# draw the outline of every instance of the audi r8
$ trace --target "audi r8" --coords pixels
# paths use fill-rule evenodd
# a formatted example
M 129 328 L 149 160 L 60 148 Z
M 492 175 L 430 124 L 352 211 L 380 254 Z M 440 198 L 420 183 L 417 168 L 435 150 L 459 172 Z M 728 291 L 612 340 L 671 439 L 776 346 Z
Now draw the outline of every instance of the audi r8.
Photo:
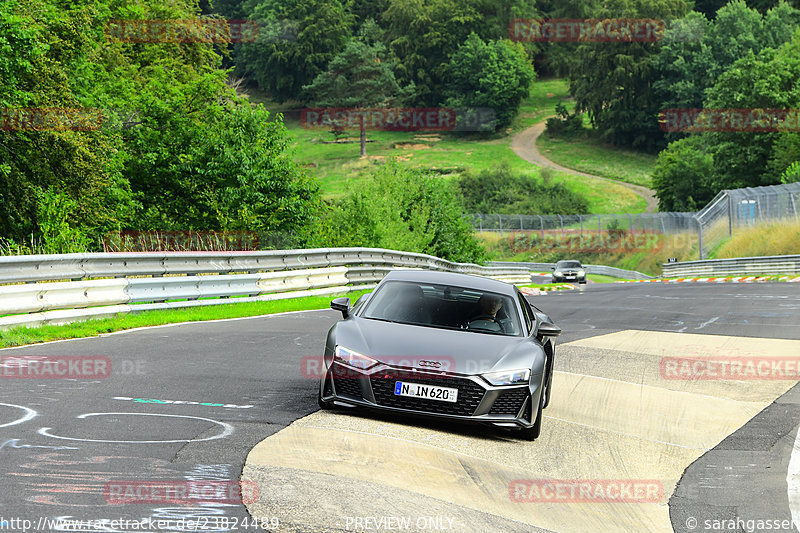
M 363 295 L 353 305 L 347 297 L 334 299 L 330 307 L 341 312 L 344 318 L 332 326 L 327 336 L 318 399 L 321 408 L 358 407 L 486 424 L 519 431 L 523 438 L 533 440 L 540 435 L 543 410 L 549 403 L 552 380 L 555 338 L 562 332 L 545 313 L 529 303 L 514 285 L 484 277 L 442 272 L 405 270 L 390 272 L 371 293 Z

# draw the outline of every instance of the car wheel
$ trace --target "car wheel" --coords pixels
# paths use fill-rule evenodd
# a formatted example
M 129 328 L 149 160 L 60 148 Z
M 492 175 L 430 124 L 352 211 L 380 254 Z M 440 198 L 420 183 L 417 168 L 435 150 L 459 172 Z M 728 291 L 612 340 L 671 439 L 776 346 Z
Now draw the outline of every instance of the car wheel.
M 540 435 L 543 412 L 543 402 L 544 394 L 540 394 L 540 399 L 535 424 L 530 428 L 525 428 L 521 430 L 521 434 L 523 439 L 532 441 L 537 439 Z

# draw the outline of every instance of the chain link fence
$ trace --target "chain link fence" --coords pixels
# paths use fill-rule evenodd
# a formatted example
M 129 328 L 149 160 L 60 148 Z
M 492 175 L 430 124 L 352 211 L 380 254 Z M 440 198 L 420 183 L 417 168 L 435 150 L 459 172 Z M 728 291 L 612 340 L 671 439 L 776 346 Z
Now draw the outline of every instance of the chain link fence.
M 763 222 L 788 221 L 800 221 L 800 182 L 787 184 L 721 191 L 710 203 L 695 215 L 697 222 L 700 247 L 700 259 L 706 259 L 709 252 L 739 229 L 756 225 Z
M 697 236 L 699 243 L 699 259 L 705 259 L 710 251 L 739 229 L 761 223 L 785 220 L 800 221 L 800 183 L 721 191 L 707 206 L 697 213 L 680 212 L 623 214 L 574 215 L 473 214 L 468 216 L 475 230 L 479 232 L 538 232 L 541 236 L 568 235 L 589 236 L 620 232 L 670 235 L 691 233 Z

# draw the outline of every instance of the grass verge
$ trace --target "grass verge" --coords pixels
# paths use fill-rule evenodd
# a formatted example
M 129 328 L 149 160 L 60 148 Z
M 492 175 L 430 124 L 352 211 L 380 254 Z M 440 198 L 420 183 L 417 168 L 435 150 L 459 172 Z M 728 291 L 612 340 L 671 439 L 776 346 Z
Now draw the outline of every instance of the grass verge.
M 117 317 L 91 320 L 62 325 L 47 325 L 36 327 L 16 327 L 0 331 L 0 348 L 19 346 L 58 340 L 90 337 L 108 333 L 142 327 L 187 322 L 247 317 L 293 311 L 311 310 L 328 308 L 332 299 L 338 295 L 314 296 L 258 302 L 237 303 L 181 309 L 171 309 L 119 315 Z M 363 290 L 345 293 L 338 296 L 349 296 L 352 301 L 371 290 Z
M 551 160 L 565 167 L 592 174 L 647 187 L 652 187 L 651 176 L 656 156 L 636 151 L 620 149 L 607 144 L 589 132 L 571 137 L 556 137 L 544 134 L 537 141 L 537 145 L 541 153 Z

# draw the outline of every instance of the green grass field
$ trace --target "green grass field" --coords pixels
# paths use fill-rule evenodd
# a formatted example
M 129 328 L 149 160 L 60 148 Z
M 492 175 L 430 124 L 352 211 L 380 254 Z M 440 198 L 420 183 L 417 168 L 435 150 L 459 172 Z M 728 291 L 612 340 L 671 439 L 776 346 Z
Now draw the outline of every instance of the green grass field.
M 565 167 L 646 187 L 651 187 L 651 175 L 656 156 L 635 151 L 620 149 L 609 145 L 591 134 L 575 136 L 570 138 L 549 136 L 545 133 L 537 140 L 537 145 L 541 153 L 551 160 Z
M 284 113 L 284 121 L 295 140 L 295 159 L 319 180 L 323 195 L 330 198 L 342 197 L 351 188 L 357 188 L 369 170 L 391 158 L 396 158 L 403 164 L 418 168 L 435 170 L 442 175 L 442 179 L 452 179 L 464 171 L 477 172 L 494 167 L 505 161 L 518 173 L 538 177 L 540 168 L 521 159 L 510 148 L 511 134 L 520 131 L 553 114 L 556 102 L 562 101 L 569 107 L 568 81 L 560 79 L 535 81 L 530 97 L 523 102 L 520 113 L 505 133 L 458 135 L 445 132 L 404 132 L 368 131 L 367 158 L 361 159 L 357 130 L 347 131 L 342 137 L 355 142 L 333 144 L 334 134 L 324 129 L 307 129 L 302 127 L 297 110 L 293 110 L 291 103 L 280 105 L 268 101 L 255 91 L 249 91 L 251 102 L 264 104 L 272 113 Z M 599 180 L 593 180 L 556 172 L 553 177 L 554 181 L 561 182 L 587 199 L 590 213 L 644 212 L 645 200 L 622 187 Z

